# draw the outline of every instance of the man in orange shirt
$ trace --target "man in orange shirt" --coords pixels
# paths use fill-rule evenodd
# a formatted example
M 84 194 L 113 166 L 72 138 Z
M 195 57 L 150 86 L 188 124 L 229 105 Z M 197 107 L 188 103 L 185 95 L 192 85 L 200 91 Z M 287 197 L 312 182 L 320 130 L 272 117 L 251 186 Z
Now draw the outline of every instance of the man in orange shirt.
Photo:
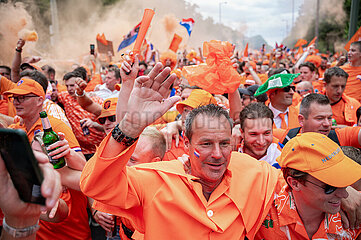
M 315 92 L 318 93 L 322 91 L 323 86 L 322 81 L 319 81 L 318 76 L 318 70 L 316 66 L 312 63 L 310 62 L 307 62 L 300 64 L 299 69 L 301 74 L 300 76 L 300 80 L 303 81 L 309 81 L 313 86 Z
M 309 132 L 299 135 L 288 142 L 283 149 L 280 157 L 278 161 L 283 171 L 283 176 L 287 183 L 282 188 L 275 196 L 275 199 L 271 209 L 262 226 L 254 239 L 281 240 L 296 239 L 300 240 L 313 239 L 356 239 L 361 232 L 361 228 L 355 229 L 344 229 L 341 222 L 340 208 L 341 204 L 341 200 L 348 197 L 347 187 L 351 185 L 358 190 L 361 190 L 361 165 L 344 155 L 340 147 L 330 139 L 321 134 Z
M 279 128 L 286 129 L 300 126 L 297 120 L 298 113 L 298 109 L 292 105 L 293 96 L 295 92 L 295 86 L 292 85 L 294 79 L 300 75 L 298 74 L 292 74 L 280 73 L 271 76 L 264 84 L 259 87 L 254 95 L 256 97 L 266 92 L 270 100 L 269 108 L 271 109 L 274 115 L 274 128 Z
M 352 146 L 357 148 L 361 148 L 361 127 L 354 127 L 336 128 L 335 130 L 331 130 L 332 124 L 332 110 L 329 99 L 325 95 L 312 93 L 305 97 L 302 101 L 300 105 L 300 113 L 298 117 L 299 122 L 301 127 L 290 129 L 286 131 L 282 131 L 277 132 L 276 136 L 284 146 L 291 139 L 299 133 L 310 132 L 317 132 L 323 134 L 327 136 L 333 140 L 341 146 Z
M 324 77 L 325 89 L 324 94 L 329 98 L 332 109 L 333 117 L 336 121 L 337 125 L 341 125 L 352 126 L 357 122 L 356 111 L 361 105 L 357 100 L 344 94 L 345 87 L 347 83 L 348 75 L 344 70 L 338 67 L 333 67 L 325 71 Z
M 190 94 L 188 98 L 181 102 L 176 105 L 177 110 L 181 115 L 181 120 L 176 122 L 168 123 L 166 127 L 160 131 L 166 136 L 170 136 L 177 132 L 175 135 L 175 139 L 167 139 L 170 149 L 166 153 L 163 160 L 167 161 L 176 159 L 186 153 L 184 146 L 184 139 L 185 121 L 187 116 L 189 112 L 196 108 L 200 106 L 211 104 L 216 104 L 215 98 L 208 92 L 204 90 L 200 89 L 193 89 Z M 175 140 L 179 137 L 179 141 Z
M 358 41 L 351 43 L 350 48 L 348 54 L 348 64 L 343 65 L 341 68 L 346 71 L 349 75 L 349 77 L 346 85 L 345 94 L 346 94 L 350 97 L 352 97 L 361 102 L 361 90 L 360 92 L 361 86 L 361 41 Z
M 154 163 L 127 168 L 126 165 L 133 151 L 136 140 L 143 129 L 165 113 L 180 97 L 173 97 L 165 99 L 169 93 L 169 88 L 176 77 L 173 73 L 167 78 L 171 70 L 158 63 L 148 75 L 137 78 L 127 107 L 128 111 L 122 120 L 104 140 L 93 158 L 89 160 L 82 173 L 81 182 L 81 188 L 84 193 L 107 206 L 99 207 L 95 204 L 94 208 L 132 219 L 138 232 L 145 234 L 144 239 L 242 239 L 246 236 L 252 239 L 268 211 L 273 199 L 273 195 L 279 176 L 279 172 L 266 163 L 256 161 L 245 154 L 237 153 L 231 154 L 231 132 L 232 126 L 228 113 L 223 109 L 212 104 L 192 110 L 187 116 L 185 136 L 185 145 L 189 154 L 189 164 L 186 170 L 179 160 Z

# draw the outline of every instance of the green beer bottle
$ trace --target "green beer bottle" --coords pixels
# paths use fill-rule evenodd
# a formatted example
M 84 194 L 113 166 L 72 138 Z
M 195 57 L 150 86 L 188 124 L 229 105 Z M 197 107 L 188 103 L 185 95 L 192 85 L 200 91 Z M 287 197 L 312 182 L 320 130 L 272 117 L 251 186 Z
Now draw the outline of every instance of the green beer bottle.
M 58 141 L 59 141 L 59 136 L 53 131 L 49 120 L 45 111 L 41 111 L 43 112 L 40 112 L 40 116 L 42 123 L 44 132 L 43 139 L 44 145 L 47 147 L 52 144 Z M 51 156 L 50 158 L 50 163 L 53 165 L 54 169 L 59 169 L 65 166 L 65 161 L 64 157 L 59 158 L 57 159 L 53 159 Z M 51 150 L 52 151 L 56 149 Z

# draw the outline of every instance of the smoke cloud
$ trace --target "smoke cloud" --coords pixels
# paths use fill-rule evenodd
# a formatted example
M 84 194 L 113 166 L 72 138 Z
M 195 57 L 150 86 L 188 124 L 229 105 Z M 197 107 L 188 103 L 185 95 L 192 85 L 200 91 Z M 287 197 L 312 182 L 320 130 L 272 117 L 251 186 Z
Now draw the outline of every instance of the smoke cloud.
M 23 3 L 15 3 L 0 4 L 0 12 L 1 16 L 0 25 L 1 36 L 0 41 L 3 51 L 0 52 L 0 63 L 10 65 L 18 38 L 18 32 L 25 28 L 37 31 L 39 38 L 38 43 L 26 42 L 22 56 L 41 55 L 42 60 L 39 65 L 47 63 L 57 67 L 65 64 L 67 69 L 75 62 L 80 63 L 85 55 L 89 54 L 89 45 L 96 42 L 95 38 L 98 33 L 104 33 L 107 39 L 113 42 L 115 53 L 123 37 L 135 26 L 140 22 L 145 8 L 155 9 L 155 15 L 146 38 L 161 52 L 167 50 L 175 32 L 183 38 L 180 49 L 198 49 L 204 41 L 217 40 L 229 41 L 239 46 L 243 44 L 244 35 L 241 30 L 236 31 L 223 25 L 217 24 L 210 18 L 203 18 L 197 10 L 198 6 L 181 0 L 150 0 L 146 1 L 140 0 L 121 0 L 112 5 L 104 6 L 97 0 L 81 0 L 73 1 L 67 0 L 57 1 L 59 26 L 59 40 L 54 46 L 50 45 L 49 23 L 51 24 L 51 16 L 50 9 L 42 14 L 43 18 L 39 18 L 39 10 L 33 0 L 28 0 Z M 194 18 L 195 22 L 191 36 L 187 34 L 187 30 L 178 23 L 182 18 Z M 44 19 L 44 15 L 48 19 L 48 23 L 38 23 L 38 19 Z M 121 53 L 117 53 L 113 60 L 118 60 Z

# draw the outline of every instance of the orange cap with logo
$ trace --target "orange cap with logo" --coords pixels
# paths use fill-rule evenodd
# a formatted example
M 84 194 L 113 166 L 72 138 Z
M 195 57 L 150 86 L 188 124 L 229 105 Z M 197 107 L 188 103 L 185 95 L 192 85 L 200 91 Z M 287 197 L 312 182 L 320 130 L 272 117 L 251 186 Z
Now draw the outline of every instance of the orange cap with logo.
M 217 104 L 217 102 L 215 98 L 208 92 L 204 90 L 200 89 L 194 89 L 192 91 L 187 99 L 177 104 L 176 107 L 179 113 L 182 113 L 185 106 L 188 106 L 194 109 L 195 108 L 205 105 L 212 104 Z
M 329 185 L 336 187 L 345 187 L 353 184 L 361 178 L 361 166 L 345 155 L 341 149 L 340 146 L 323 134 L 312 132 L 309 132 L 300 134 L 290 140 L 284 147 L 280 156 L 277 160 L 279 164 L 282 168 L 289 167 L 307 173 L 321 181 Z
M 116 109 L 118 98 L 107 98 L 103 103 L 101 113 L 98 117 L 97 120 L 100 118 L 111 116 L 116 114 Z
M 17 83 L 15 87 L 12 89 L 8 91 L 4 92 L 4 95 L 14 94 L 19 95 L 25 95 L 33 93 L 34 94 L 41 97 L 45 98 L 45 93 L 43 88 L 39 83 L 32 79 L 26 78 L 21 78 Z

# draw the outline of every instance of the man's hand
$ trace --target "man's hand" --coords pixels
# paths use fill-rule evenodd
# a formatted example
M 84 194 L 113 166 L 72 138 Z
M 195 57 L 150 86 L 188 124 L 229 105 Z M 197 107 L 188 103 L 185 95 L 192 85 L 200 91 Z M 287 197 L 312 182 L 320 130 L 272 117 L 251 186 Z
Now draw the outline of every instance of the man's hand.
M 87 86 L 86 80 L 85 82 L 82 78 L 76 78 L 75 82 L 76 86 L 76 91 L 79 96 L 83 95 L 83 93 L 85 89 Z
M 242 140 L 242 136 L 240 130 L 240 124 L 238 124 L 234 126 L 232 130 L 232 138 L 231 142 L 233 151 L 237 151 L 237 147 L 238 145 L 241 141 Z
M 139 69 L 139 60 L 138 55 L 135 55 L 134 62 L 132 66 L 128 61 L 123 61 L 123 62 L 120 69 L 120 73 L 122 81 L 122 88 L 123 86 L 123 85 L 133 87 L 135 79 L 136 79 Z
M 100 211 L 98 211 L 94 214 L 94 218 L 96 221 L 105 231 L 110 232 L 112 227 L 114 226 L 114 216 L 108 214 Z
M 127 112 L 120 124 L 122 130 L 128 137 L 135 137 L 139 136 L 143 129 L 160 117 L 176 103 L 181 98 L 178 96 L 174 96 L 168 99 L 171 84 L 175 81 L 177 75 L 173 74 L 169 75 L 171 70 L 168 66 L 164 69 L 162 63 L 157 63 L 150 73 L 146 76 L 138 77 L 135 81 L 134 87 L 128 102 Z
M 164 136 L 166 140 L 166 151 L 169 151 L 172 147 L 172 139 L 174 138 L 176 142 L 175 141 L 175 146 L 177 147 L 179 146 L 179 142 L 180 136 L 179 132 L 181 129 L 181 121 L 176 121 L 168 123 L 163 129 L 160 130 L 160 131 Z
M 44 180 L 41 185 L 41 192 L 44 198 L 46 198 L 46 206 L 41 206 L 37 204 L 26 203 L 21 200 L 12 182 L 1 157 L 0 158 L 0 207 L 5 215 L 7 224 L 11 226 L 20 228 L 34 225 L 37 221 L 40 215 L 41 211 L 51 210 L 56 204 L 61 192 L 61 183 L 59 174 L 55 171 L 50 163 L 49 164 L 48 158 L 44 153 L 35 151 L 34 154 L 39 163 L 40 168 L 43 172 Z
M 23 46 L 24 46 L 26 41 L 20 38 L 17 43 L 16 49 L 22 50 Z
M 69 156 L 70 158 L 70 147 L 68 142 L 65 138 L 65 136 L 63 133 L 59 132 L 58 134 L 60 140 L 54 143 L 47 147 L 48 153 L 48 155 L 54 159 L 58 159 L 62 157 L 68 158 Z
M 347 191 L 349 195 L 346 199 L 342 199 L 342 205 L 341 203 L 342 210 L 340 211 L 342 222 L 344 228 L 349 228 L 353 229 L 358 228 L 361 226 L 361 193 L 357 191 L 353 188 L 351 187 L 347 187 Z

